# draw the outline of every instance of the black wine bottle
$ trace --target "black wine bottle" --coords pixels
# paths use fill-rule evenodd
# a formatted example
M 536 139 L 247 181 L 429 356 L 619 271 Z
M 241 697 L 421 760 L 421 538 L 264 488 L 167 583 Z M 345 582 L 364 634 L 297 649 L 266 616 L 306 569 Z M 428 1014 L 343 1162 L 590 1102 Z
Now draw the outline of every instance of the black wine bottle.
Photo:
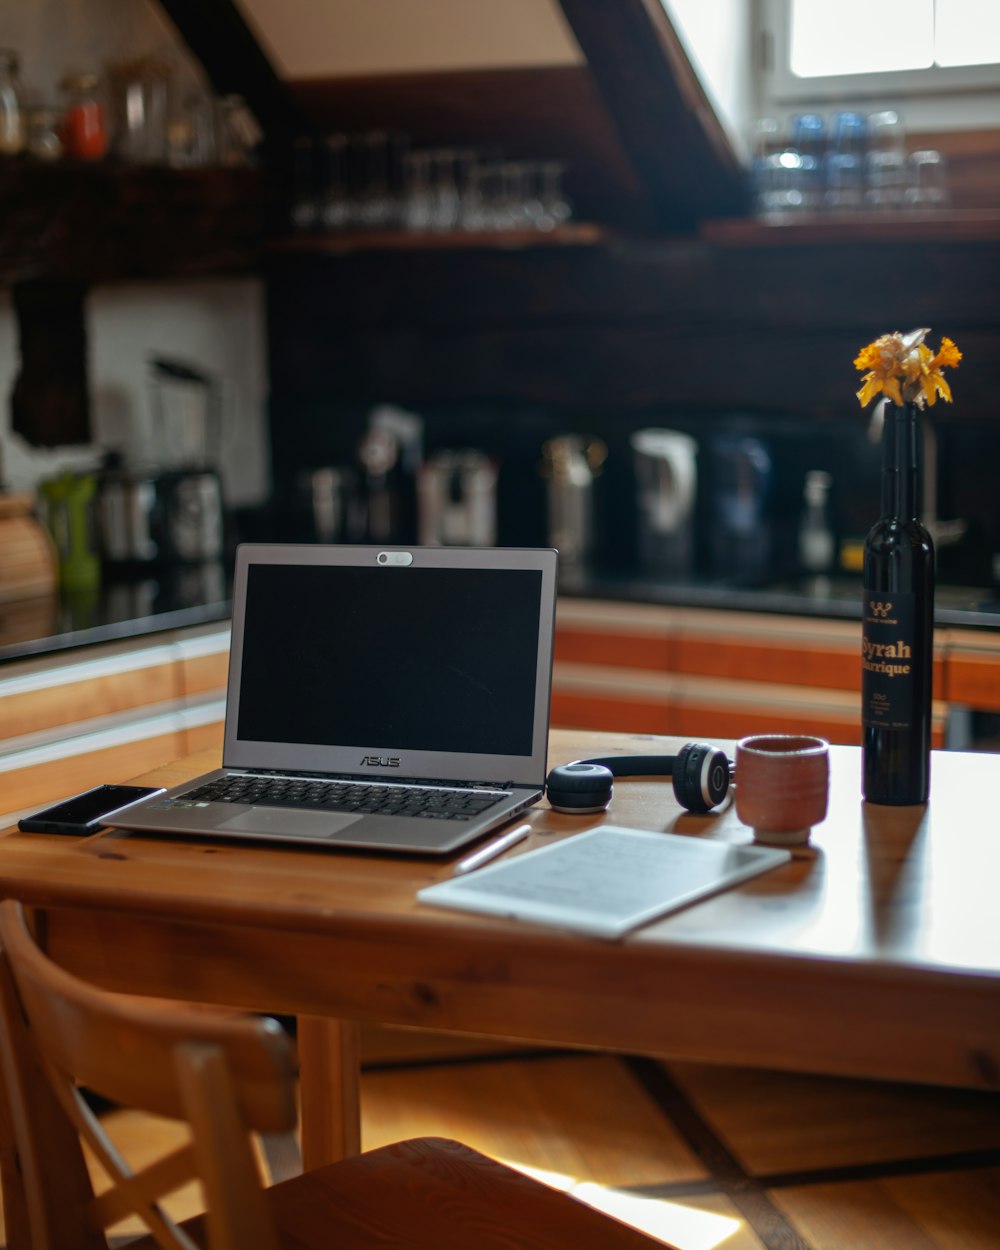
M 934 550 L 931 536 L 918 517 L 920 502 L 917 447 L 918 412 L 914 403 L 898 407 L 888 403 L 884 407 L 881 517 L 870 531 L 865 541 L 862 649 L 863 795 L 868 802 L 887 805 L 924 804 L 929 797 L 930 767 L 934 584 Z

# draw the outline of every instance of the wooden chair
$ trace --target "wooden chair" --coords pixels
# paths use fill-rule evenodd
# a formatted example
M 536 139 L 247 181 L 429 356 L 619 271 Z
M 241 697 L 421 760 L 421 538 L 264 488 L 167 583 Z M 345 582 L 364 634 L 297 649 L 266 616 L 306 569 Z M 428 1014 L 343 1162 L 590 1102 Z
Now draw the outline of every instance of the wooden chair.
M 107 1250 L 106 1230 L 126 1216 L 138 1213 L 149 1233 L 133 1246 L 220 1250 L 355 1250 L 394 1247 L 429 1250 L 649 1250 L 659 1242 L 452 1140 L 426 1138 L 401 1142 L 265 1187 L 260 1180 L 251 1133 L 286 1133 L 296 1124 L 294 1045 L 273 1021 L 213 1012 L 193 1015 L 182 1007 L 98 990 L 53 963 L 36 943 L 20 903 L 0 902 L 0 1055 L 18 1171 L 23 1182 L 23 1206 L 7 1210 L 9 1245 L 27 1244 L 34 1250 Z M 141 1170 L 131 1172 L 78 1092 L 80 1084 L 124 1106 L 188 1123 L 191 1142 Z M 193 1176 L 202 1183 L 206 1214 L 175 1226 L 157 1202 Z M 95 1198 L 80 1142 L 87 1142 L 113 1184 Z

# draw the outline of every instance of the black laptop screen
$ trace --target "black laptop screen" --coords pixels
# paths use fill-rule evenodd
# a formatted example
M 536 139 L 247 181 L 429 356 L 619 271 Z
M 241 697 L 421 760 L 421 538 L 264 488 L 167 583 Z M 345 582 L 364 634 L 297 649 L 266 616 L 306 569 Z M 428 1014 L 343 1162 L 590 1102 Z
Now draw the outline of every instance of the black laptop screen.
M 531 753 L 543 575 L 537 570 L 336 567 L 302 564 L 251 564 L 248 570 L 237 729 L 238 740 L 527 756 Z

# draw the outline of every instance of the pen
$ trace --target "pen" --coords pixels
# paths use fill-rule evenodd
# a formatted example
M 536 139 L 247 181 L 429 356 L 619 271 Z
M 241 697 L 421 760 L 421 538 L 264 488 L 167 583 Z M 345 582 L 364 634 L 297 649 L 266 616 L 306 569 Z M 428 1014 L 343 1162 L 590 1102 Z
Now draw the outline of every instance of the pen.
M 491 861 L 498 856 L 527 837 L 531 830 L 530 824 L 523 824 L 513 829 L 457 863 L 454 869 L 454 875 L 463 875 L 472 871 Z

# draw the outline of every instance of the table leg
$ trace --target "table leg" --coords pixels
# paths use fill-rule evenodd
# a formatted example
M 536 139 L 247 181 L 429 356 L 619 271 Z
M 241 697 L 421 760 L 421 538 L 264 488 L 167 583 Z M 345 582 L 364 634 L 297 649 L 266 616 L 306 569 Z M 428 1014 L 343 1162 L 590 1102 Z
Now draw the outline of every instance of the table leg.
M 307 1171 L 361 1152 L 360 1089 L 360 1050 L 359 1027 L 355 1022 L 309 1016 L 299 1016 L 297 1033 L 300 1071 L 301 1121 L 301 1140 L 303 1167 Z

